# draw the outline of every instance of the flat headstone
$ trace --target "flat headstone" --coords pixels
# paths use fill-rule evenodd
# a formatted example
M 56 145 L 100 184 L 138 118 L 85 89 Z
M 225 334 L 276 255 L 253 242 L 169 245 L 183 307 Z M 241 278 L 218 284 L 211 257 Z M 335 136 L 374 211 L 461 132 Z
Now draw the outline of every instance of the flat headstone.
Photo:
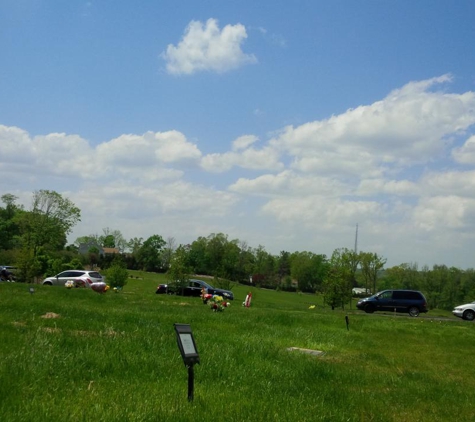
M 291 347 L 287 348 L 287 351 L 300 351 L 300 352 L 316 356 L 319 356 L 324 354 L 324 352 L 317 350 L 303 348 L 295 347 Z

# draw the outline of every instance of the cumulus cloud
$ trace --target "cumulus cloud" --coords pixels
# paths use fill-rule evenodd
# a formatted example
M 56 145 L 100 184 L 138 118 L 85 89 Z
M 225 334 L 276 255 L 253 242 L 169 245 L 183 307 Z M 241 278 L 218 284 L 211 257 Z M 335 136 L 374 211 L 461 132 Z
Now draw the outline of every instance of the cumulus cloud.
M 467 139 L 467 140 L 462 147 L 456 148 L 452 151 L 452 156 L 456 162 L 463 164 L 475 164 L 475 135 Z
M 404 168 L 415 164 L 426 163 L 444 154 L 448 138 L 465 130 L 475 123 L 475 93 L 450 94 L 440 91 L 431 91 L 430 88 L 450 81 L 450 76 L 444 76 L 419 82 L 412 82 L 399 89 L 393 91 L 385 98 L 370 105 L 364 105 L 324 120 L 310 122 L 296 127 L 290 126 L 285 128 L 279 136 L 271 141 L 271 145 L 284 151 L 294 158 L 293 167 L 304 172 L 330 173 L 337 174 L 345 173 L 372 178 L 380 177 L 391 167 Z
M 57 177 L 72 177 L 85 180 L 98 178 L 113 179 L 120 177 L 131 177 L 146 183 L 157 180 L 178 178 L 182 176 L 184 167 L 198 167 L 201 153 L 196 145 L 188 141 L 184 135 L 178 131 L 158 132 L 147 132 L 143 135 L 127 134 L 92 147 L 87 140 L 77 135 L 68 135 L 64 133 L 54 133 L 32 137 L 25 131 L 15 127 L 0 126 L 0 154 L 2 158 L 1 166 L 8 172 L 13 170 L 26 172 L 33 174 L 53 175 Z
M 211 71 L 222 73 L 249 63 L 257 63 L 256 57 L 251 54 L 246 54 L 242 51 L 241 46 L 247 36 L 246 28 L 241 24 L 231 25 L 227 25 L 220 31 L 217 20 L 211 18 L 204 24 L 198 21 L 191 21 L 186 29 L 182 39 L 177 46 L 170 44 L 162 55 L 166 62 L 167 71 L 171 74 L 192 74 L 199 71 Z
M 283 196 L 290 197 L 312 195 L 317 195 L 332 197 L 348 194 L 351 192 L 348 187 L 336 179 L 324 177 L 303 175 L 297 174 L 294 171 L 286 170 L 276 175 L 268 174 L 252 179 L 240 178 L 228 188 L 232 191 L 244 194 L 267 196 Z
M 91 187 L 82 192 L 82 196 L 78 196 L 78 202 L 84 202 L 85 207 L 92 203 L 106 215 L 118 215 L 123 218 L 154 218 L 169 213 L 207 212 L 211 216 L 217 217 L 222 215 L 237 202 L 234 194 L 180 180 L 170 181 L 155 184 L 138 186 L 127 181 L 114 181 L 109 184 L 106 191 L 101 187 Z
M 364 196 L 368 196 L 381 194 L 401 196 L 412 196 L 420 194 L 421 190 L 417 183 L 407 180 L 397 180 L 375 179 L 365 179 L 360 182 L 356 192 L 359 195 Z
M 337 198 L 332 199 L 324 196 L 314 195 L 297 198 L 289 198 L 283 197 L 269 201 L 262 209 L 265 214 L 270 215 L 281 221 L 297 223 L 310 228 L 320 228 L 324 230 L 332 230 L 334 227 L 352 225 L 356 222 L 362 222 L 378 220 L 383 217 L 385 206 L 374 201 L 350 201 Z
M 233 141 L 233 143 L 232 147 L 233 151 L 237 151 L 248 148 L 249 146 L 258 141 L 257 137 L 253 135 L 244 135 L 240 137 Z
M 427 231 L 451 229 L 463 230 L 468 228 L 472 229 L 475 222 L 475 198 L 463 198 L 452 195 L 447 196 L 438 196 L 422 198 L 414 210 L 413 217 L 416 226 Z
M 170 131 L 166 132 L 147 132 L 142 135 L 123 135 L 99 146 L 98 151 L 104 160 L 111 160 L 132 163 L 141 167 L 146 162 L 154 163 L 158 162 L 163 163 L 174 163 L 182 161 L 197 160 L 201 157 L 201 153 L 195 144 L 188 142 L 183 134 L 177 131 Z
M 475 198 L 475 170 L 465 171 L 449 171 L 429 172 L 422 177 L 419 183 L 422 196 L 440 196 L 444 195 L 449 196 L 455 195 L 458 197 L 470 197 Z
M 26 131 L 16 127 L 11 127 L 0 125 L 0 154 L 1 160 L 5 163 L 30 163 L 34 161 L 35 155 L 32 146 L 32 141 L 29 135 Z
M 283 164 L 279 160 L 279 155 L 278 151 L 271 147 L 265 147 L 261 149 L 249 148 L 237 152 L 233 151 L 222 154 L 217 153 L 204 156 L 201 161 L 201 167 L 205 170 L 210 172 L 219 173 L 227 171 L 236 166 L 244 169 L 257 170 L 280 170 L 283 168 Z

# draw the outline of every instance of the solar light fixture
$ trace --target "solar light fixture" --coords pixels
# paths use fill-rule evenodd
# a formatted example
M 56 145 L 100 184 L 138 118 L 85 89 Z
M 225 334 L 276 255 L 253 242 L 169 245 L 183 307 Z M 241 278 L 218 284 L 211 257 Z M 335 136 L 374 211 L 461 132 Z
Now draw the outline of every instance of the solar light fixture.
M 188 400 L 193 401 L 194 381 L 193 365 L 200 362 L 199 356 L 194 338 L 189 324 L 179 324 L 175 323 L 174 325 L 177 336 L 177 343 L 185 365 L 188 370 Z

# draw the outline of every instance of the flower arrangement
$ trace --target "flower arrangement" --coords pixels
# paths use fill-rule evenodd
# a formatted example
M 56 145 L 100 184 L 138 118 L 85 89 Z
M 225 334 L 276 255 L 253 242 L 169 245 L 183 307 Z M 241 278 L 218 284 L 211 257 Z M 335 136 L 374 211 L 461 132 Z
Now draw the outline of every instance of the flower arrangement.
M 224 300 L 222 296 L 214 295 L 212 297 L 208 299 L 208 303 L 213 312 L 220 312 L 224 311 L 224 309 L 230 306 L 230 303 Z
M 202 298 L 204 304 L 206 305 L 208 302 L 212 297 L 212 295 L 207 293 L 207 290 L 204 288 L 202 288 L 200 297 Z
M 99 293 L 103 293 L 107 292 L 110 288 L 110 286 L 103 282 L 95 282 L 97 283 L 92 283 L 90 287 L 91 287 L 91 289 Z
M 66 280 L 65 287 L 68 289 L 70 289 L 74 287 L 75 285 L 74 281 L 72 280 L 68 280 L 67 282 Z

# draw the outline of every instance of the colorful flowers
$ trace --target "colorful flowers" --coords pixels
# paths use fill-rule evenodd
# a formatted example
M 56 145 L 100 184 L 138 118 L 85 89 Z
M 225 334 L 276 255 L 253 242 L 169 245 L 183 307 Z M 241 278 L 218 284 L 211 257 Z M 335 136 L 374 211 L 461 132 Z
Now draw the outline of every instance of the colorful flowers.
M 212 297 L 207 300 L 207 302 L 213 312 L 220 312 L 224 311 L 225 308 L 230 306 L 230 303 L 224 300 L 222 296 L 214 295 L 210 296 Z
M 222 312 L 225 308 L 230 306 L 229 302 L 224 300 L 222 296 L 216 295 L 214 295 L 207 293 L 206 289 L 203 288 L 201 291 L 201 297 L 203 301 L 204 304 L 208 304 L 213 312 Z

